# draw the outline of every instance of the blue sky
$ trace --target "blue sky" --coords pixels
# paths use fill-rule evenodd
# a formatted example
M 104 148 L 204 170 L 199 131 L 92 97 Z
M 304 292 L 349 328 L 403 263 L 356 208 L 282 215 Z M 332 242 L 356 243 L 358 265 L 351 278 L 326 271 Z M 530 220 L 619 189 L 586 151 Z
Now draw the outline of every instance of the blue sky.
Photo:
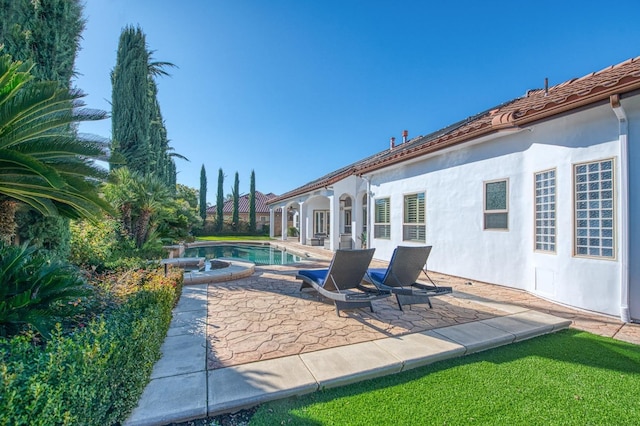
M 208 202 L 215 203 L 218 169 L 225 171 L 225 193 L 230 193 L 235 171 L 239 172 L 241 193 L 248 192 L 251 169 L 255 170 L 257 190 L 281 194 L 338 168 L 387 148 L 392 135 L 399 141 L 405 128 L 411 138 L 429 133 L 542 86 L 546 76 L 555 85 L 640 55 L 640 2 L 623 0 L 609 4 L 601 1 L 543 1 L 527 2 L 487 1 L 431 2 L 427 1 L 283 0 L 87 0 L 85 7 L 87 22 L 76 66 L 76 86 L 86 92 L 88 107 L 110 110 L 110 71 L 114 67 L 119 36 L 124 25 L 140 25 L 156 60 L 173 62 L 178 68 L 159 80 L 159 99 L 172 147 L 191 161 L 177 160 L 178 182 L 199 189 L 200 169 L 204 163 L 208 179 Z M 81 130 L 106 137 L 112 134 L 109 120 L 82 126 Z

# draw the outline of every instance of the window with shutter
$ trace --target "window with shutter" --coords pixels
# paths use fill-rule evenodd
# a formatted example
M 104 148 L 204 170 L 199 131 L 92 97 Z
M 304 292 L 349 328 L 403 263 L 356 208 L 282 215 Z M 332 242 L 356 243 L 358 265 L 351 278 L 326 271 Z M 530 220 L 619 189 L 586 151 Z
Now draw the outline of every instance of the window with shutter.
M 426 242 L 425 202 L 425 194 L 423 193 L 404 195 L 404 212 L 403 235 L 403 241 Z
M 374 238 L 386 239 L 390 239 L 390 198 L 384 198 L 375 200 L 374 230 Z

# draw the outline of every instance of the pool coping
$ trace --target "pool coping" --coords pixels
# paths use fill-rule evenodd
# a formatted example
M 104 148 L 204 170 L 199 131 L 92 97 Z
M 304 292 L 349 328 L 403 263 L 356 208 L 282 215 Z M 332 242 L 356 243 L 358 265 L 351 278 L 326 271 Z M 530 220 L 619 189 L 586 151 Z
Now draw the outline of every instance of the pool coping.
M 184 285 L 212 283 L 224 282 L 249 277 L 255 273 L 255 264 L 244 260 L 240 260 L 237 258 L 216 258 L 216 260 L 221 260 L 231 263 L 227 268 L 215 269 L 207 271 L 196 271 L 184 272 Z

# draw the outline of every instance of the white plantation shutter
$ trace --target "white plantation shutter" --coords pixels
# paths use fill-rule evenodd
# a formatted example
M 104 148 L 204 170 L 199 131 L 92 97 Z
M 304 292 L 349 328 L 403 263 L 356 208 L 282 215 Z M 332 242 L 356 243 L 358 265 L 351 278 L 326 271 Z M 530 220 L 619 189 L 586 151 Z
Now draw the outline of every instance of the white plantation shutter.
M 426 242 L 425 207 L 425 193 L 419 193 L 404 196 L 404 213 L 403 236 L 403 240 L 407 241 Z
M 390 238 L 390 200 L 391 199 L 387 198 L 375 200 L 374 235 L 375 238 L 379 238 L 388 239 Z

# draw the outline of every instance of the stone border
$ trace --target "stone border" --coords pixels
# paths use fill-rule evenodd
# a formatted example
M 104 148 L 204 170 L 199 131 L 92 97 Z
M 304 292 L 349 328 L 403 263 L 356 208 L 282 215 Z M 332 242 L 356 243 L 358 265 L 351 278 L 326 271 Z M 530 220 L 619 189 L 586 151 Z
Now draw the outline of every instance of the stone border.
M 235 258 L 218 258 L 215 260 L 222 260 L 230 263 L 230 266 L 225 268 L 206 271 L 192 271 L 184 273 L 184 285 L 197 284 L 224 282 L 248 277 L 254 274 L 255 270 L 255 264 L 251 262 L 246 261 Z

